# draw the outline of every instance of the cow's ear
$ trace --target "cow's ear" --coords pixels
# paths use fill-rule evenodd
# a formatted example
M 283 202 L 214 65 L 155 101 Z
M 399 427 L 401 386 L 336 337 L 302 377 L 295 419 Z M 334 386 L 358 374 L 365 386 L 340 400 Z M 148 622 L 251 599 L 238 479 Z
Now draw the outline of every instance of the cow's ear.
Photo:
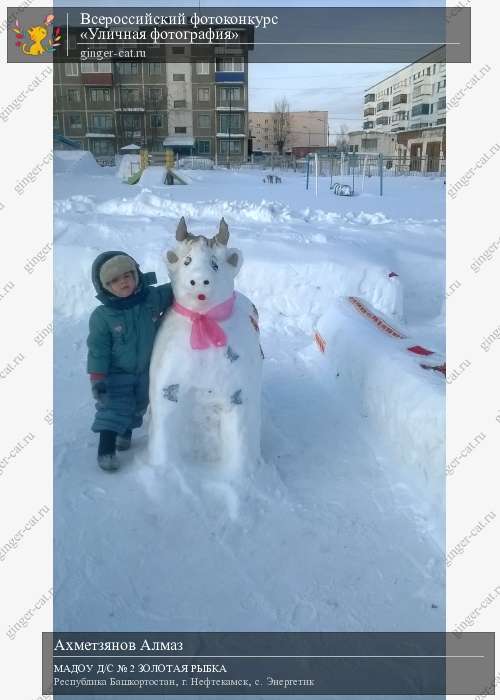
M 236 276 L 241 268 L 243 261 L 243 257 L 241 251 L 235 248 L 229 248 L 226 253 L 226 260 L 228 264 L 228 268 L 231 272 L 233 276 Z
M 169 250 L 166 254 L 167 265 L 172 266 L 173 266 L 177 263 L 179 259 L 177 255 L 174 251 Z

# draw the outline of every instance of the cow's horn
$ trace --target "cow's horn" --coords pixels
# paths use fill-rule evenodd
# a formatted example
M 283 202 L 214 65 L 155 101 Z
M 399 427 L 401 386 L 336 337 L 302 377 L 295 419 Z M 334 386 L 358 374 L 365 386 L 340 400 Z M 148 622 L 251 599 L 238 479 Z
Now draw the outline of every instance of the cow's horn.
M 229 238 L 229 230 L 226 222 L 222 216 L 219 226 L 219 232 L 216 234 L 215 239 L 219 244 L 223 245 L 227 245 Z
M 184 217 L 181 217 L 176 230 L 176 240 L 178 241 L 182 241 L 188 238 L 188 233 L 186 223 Z

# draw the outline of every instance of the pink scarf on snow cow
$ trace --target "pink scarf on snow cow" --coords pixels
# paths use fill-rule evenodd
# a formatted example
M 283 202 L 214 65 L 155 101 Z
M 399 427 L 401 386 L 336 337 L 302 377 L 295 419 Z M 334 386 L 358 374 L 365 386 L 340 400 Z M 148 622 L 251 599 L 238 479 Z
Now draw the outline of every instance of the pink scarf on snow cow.
M 236 295 L 234 292 L 231 297 L 225 301 L 204 313 L 195 312 L 181 305 L 176 300 L 172 307 L 176 312 L 190 319 L 192 323 L 192 327 L 190 339 L 191 348 L 197 350 L 207 349 L 211 345 L 217 347 L 224 347 L 227 343 L 227 337 L 224 331 L 217 322 L 228 319 L 232 314 Z

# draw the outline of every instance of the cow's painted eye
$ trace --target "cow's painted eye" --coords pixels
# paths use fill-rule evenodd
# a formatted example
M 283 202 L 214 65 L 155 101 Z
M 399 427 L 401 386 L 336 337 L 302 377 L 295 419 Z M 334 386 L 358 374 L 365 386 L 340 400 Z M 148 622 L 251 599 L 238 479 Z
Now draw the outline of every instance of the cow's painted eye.
M 212 257 L 210 262 L 211 266 L 214 271 L 218 271 L 219 267 L 217 261 L 215 257 Z
M 191 263 L 192 259 L 190 256 L 187 256 L 184 261 L 184 265 L 187 266 Z

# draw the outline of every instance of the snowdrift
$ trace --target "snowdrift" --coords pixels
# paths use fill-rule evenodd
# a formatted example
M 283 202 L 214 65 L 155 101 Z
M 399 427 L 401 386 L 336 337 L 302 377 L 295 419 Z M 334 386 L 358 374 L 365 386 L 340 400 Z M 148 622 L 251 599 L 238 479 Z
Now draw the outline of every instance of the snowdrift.
M 358 299 L 343 298 L 336 301 L 330 311 L 321 318 L 317 325 L 315 343 L 325 369 L 325 380 L 330 382 L 337 392 L 341 385 L 343 390 L 356 393 L 361 405 L 377 433 L 386 437 L 395 458 L 395 471 L 388 476 L 394 488 L 409 489 L 419 497 L 425 511 L 432 510 L 435 518 L 443 515 L 445 447 L 445 384 L 441 357 L 435 353 L 424 354 L 424 350 L 380 314 Z
M 55 150 L 53 164 L 54 174 L 81 175 L 102 175 L 102 169 L 95 160 L 93 156 L 89 151 L 77 150 Z

